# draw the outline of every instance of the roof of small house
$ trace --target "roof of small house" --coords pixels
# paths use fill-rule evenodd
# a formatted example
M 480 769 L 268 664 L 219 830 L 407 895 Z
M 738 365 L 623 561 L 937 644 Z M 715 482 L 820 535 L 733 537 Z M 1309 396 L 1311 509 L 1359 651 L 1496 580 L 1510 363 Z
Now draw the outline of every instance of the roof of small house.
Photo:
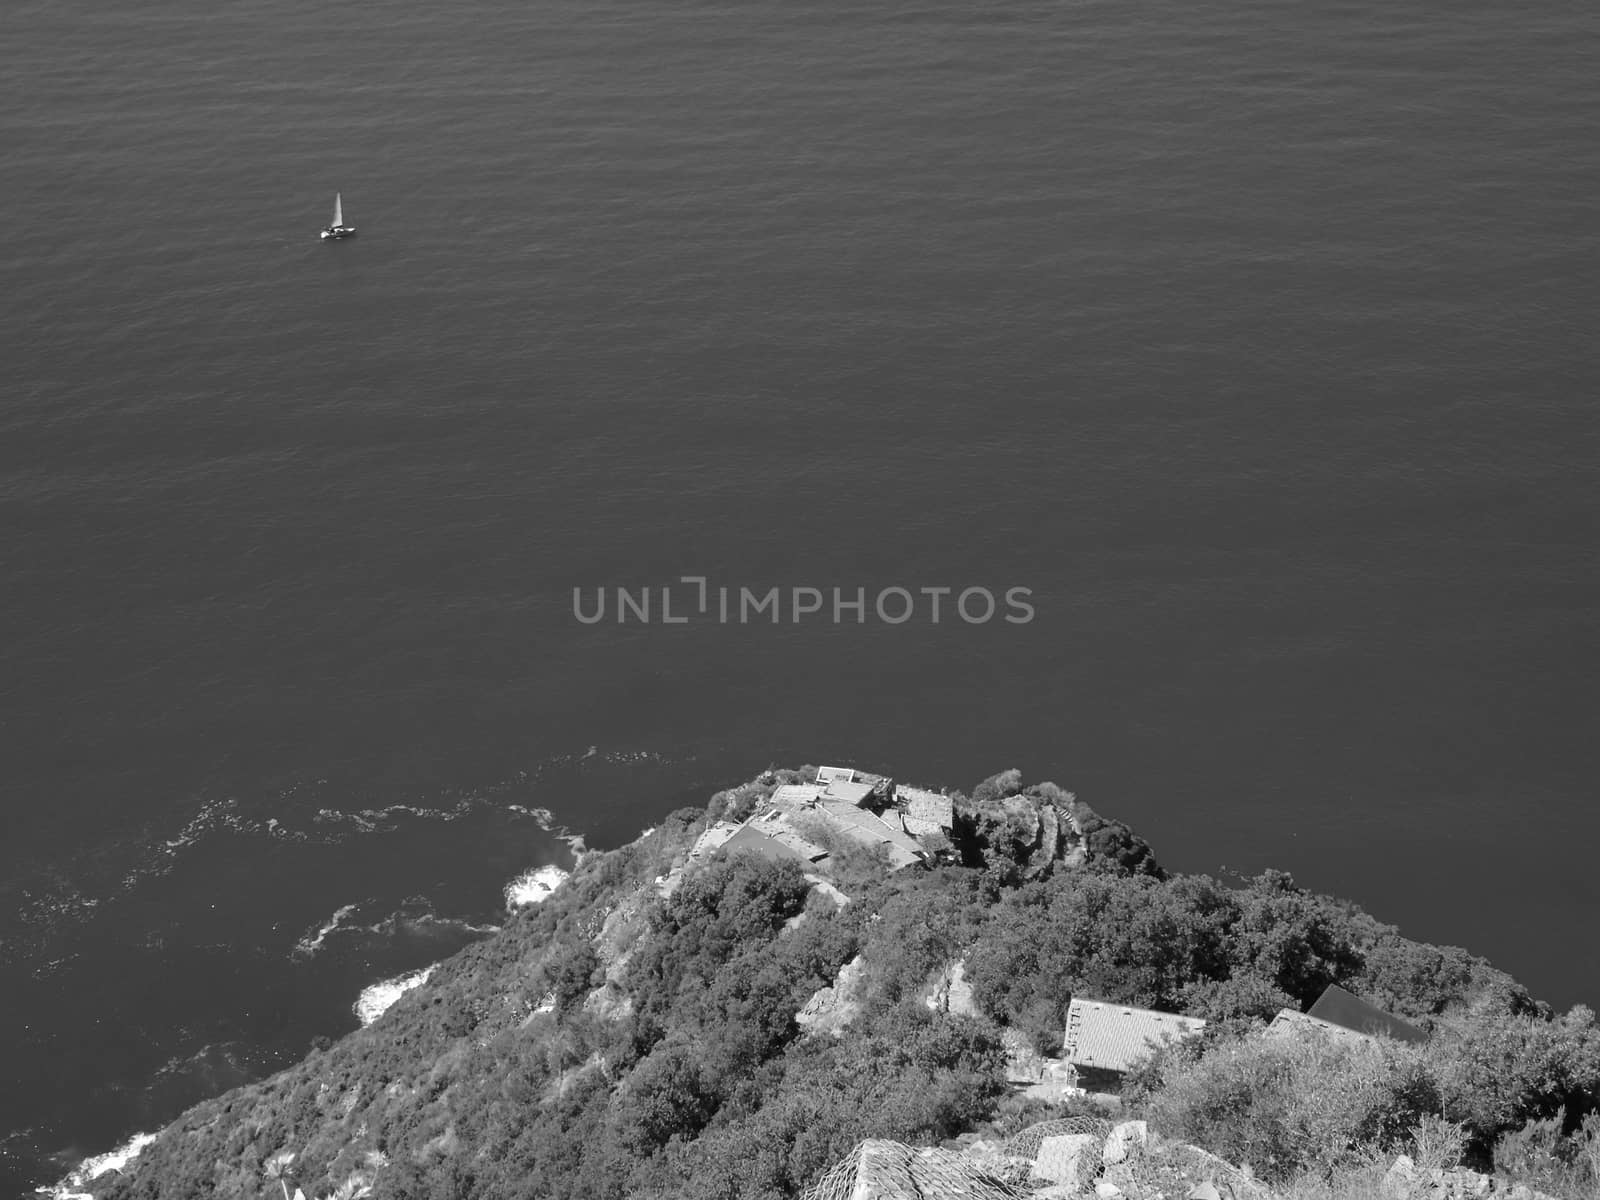
M 834 800 L 855 805 L 859 805 L 874 793 L 874 787 L 872 783 L 861 781 L 845 781 L 835 780 L 828 783 L 822 795 L 823 800 Z
M 780 822 L 753 822 L 745 825 L 723 843 L 721 849 L 723 853 L 751 851 L 773 860 L 790 860 L 808 864 L 827 856 L 825 851 L 802 838 L 792 829 Z
M 1404 1042 L 1421 1042 L 1427 1040 L 1427 1034 L 1422 1030 L 1373 1006 L 1337 985 L 1330 985 L 1308 1012 L 1310 1016 L 1358 1033 L 1387 1036 Z
M 1290 1036 L 1304 1032 L 1320 1032 L 1336 1039 L 1350 1040 L 1354 1039 L 1367 1040 L 1371 1036 L 1295 1010 L 1285 1008 L 1279 1011 L 1264 1031 L 1267 1036 L 1278 1037 Z
M 953 827 L 953 803 L 950 797 L 922 789 L 906 787 L 897 787 L 896 796 L 902 802 L 907 817 L 922 822 L 932 822 L 945 832 Z
M 823 793 L 825 787 L 814 784 L 788 784 L 776 788 L 770 796 L 770 805 L 780 808 L 801 808 L 811 806 Z
M 861 843 L 870 845 L 883 844 L 888 850 L 892 867 L 896 869 L 922 860 L 923 854 L 920 845 L 908 835 L 895 829 L 873 814 L 846 803 L 834 801 L 822 801 L 817 807 L 818 814 L 823 816 L 842 833 Z
M 1062 1057 L 1075 1065 L 1124 1072 L 1169 1038 L 1180 1039 L 1199 1031 L 1206 1023 L 1202 1019 L 1109 1003 L 1075 998 L 1070 1001 Z

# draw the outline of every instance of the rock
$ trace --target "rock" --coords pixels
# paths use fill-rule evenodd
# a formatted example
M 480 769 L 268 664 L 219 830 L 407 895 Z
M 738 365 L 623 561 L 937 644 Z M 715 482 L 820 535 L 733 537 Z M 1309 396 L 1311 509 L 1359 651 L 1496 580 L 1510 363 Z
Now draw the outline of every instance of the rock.
M 1143 1119 L 1120 1123 L 1108 1135 L 1102 1155 L 1103 1161 L 1107 1166 L 1123 1162 L 1135 1149 L 1143 1147 L 1148 1139 L 1148 1125 Z
M 610 1021 L 621 1021 L 633 1013 L 633 1003 L 631 997 L 620 987 L 608 981 L 602 987 L 589 993 L 582 1006 L 585 1012 Z
M 1209 1181 L 1205 1181 L 1192 1188 L 1187 1194 L 1186 1200 L 1222 1200 L 1221 1195 L 1215 1185 Z
M 1056 808 L 1049 804 L 1040 804 L 1040 830 L 1038 859 L 1040 864 L 1036 867 L 1030 864 L 1030 872 L 1039 875 L 1047 873 L 1054 862 L 1060 855 L 1061 842 L 1059 817 Z
M 1020 1194 L 961 1154 L 938 1148 L 916 1148 L 881 1138 L 862 1141 L 818 1183 L 825 1195 L 873 1197 L 877 1200 L 911 1200 L 932 1196 L 1000 1196 Z
M 1103 1181 L 1095 1184 L 1094 1190 L 1096 1195 L 1103 1200 L 1111 1200 L 1122 1195 L 1122 1191 L 1114 1184 Z
M 1100 1140 L 1096 1134 L 1061 1134 L 1044 1138 L 1034 1159 L 1032 1173 L 1055 1184 L 1077 1185 L 1080 1181 L 1087 1183 L 1085 1175 L 1091 1172 L 1096 1164 L 1093 1153 Z
M 1534 1200 L 1535 1192 L 1525 1184 L 1518 1183 L 1512 1187 L 1509 1193 L 1509 1200 Z
M 1409 1156 L 1403 1154 L 1397 1157 L 1385 1175 L 1380 1186 L 1381 1194 L 1391 1200 L 1406 1200 L 1418 1182 L 1415 1164 Z
M 979 1015 L 973 998 L 971 985 L 964 980 L 964 960 L 957 960 L 934 970 L 920 991 L 924 1004 L 932 1011 L 963 1015 Z
M 802 1028 L 814 1033 L 826 1032 L 838 1036 L 862 1011 L 860 998 L 866 974 L 864 958 L 859 955 L 840 969 L 834 985 L 820 989 L 810 998 L 795 1019 Z

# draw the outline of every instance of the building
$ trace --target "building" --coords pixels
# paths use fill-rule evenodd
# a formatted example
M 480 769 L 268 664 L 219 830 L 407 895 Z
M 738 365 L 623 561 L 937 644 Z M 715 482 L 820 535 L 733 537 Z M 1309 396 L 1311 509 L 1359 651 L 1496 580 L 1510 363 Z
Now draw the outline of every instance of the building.
M 905 830 L 915 835 L 925 835 L 937 833 L 949 834 L 954 826 L 953 801 L 946 795 L 912 787 L 897 787 L 895 793 L 896 801 L 901 813 Z
M 1128 1070 L 1166 1042 L 1190 1037 L 1206 1025 L 1203 1019 L 1073 997 L 1070 1001 L 1061 1058 L 1075 1069 L 1082 1086 L 1091 1091 L 1114 1091 L 1120 1086 L 1121 1078 Z
M 1264 1032 L 1264 1036 L 1281 1038 L 1309 1034 L 1320 1034 L 1338 1041 L 1370 1041 L 1370 1035 L 1357 1032 L 1310 1015 L 1286 1008 L 1279 1011 Z
M 847 781 L 835 780 L 828 783 L 820 799 L 865 807 L 873 798 L 877 789 L 875 784 L 865 781 Z
M 788 784 L 780 786 L 773 791 L 768 802 L 771 807 L 778 810 L 791 813 L 801 811 L 814 805 L 824 792 L 826 786 L 815 784 Z
M 784 822 L 770 819 L 747 822 L 721 845 L 721 853 L 752 852 L 770 860 L 791 860 L 808 867 L 828 858 L 827 852 L 806 840 Z
M 1307 1014 L 1312 1017 L 1357 1033 L 1388 1037 L 1408 1043 L 1426 1042 L 1428 1035 L 1423 1030 L 1383 1011 L 1336 985 L 1329 985 Z
M 863 846 L 882 846 L 888 855 L 891 871 L 926 860 L 926 854 L 914 838 L 892 826 L 871 812 L 841 801 L 822 800 L 816 805 L 816 815 L 838 833 Z

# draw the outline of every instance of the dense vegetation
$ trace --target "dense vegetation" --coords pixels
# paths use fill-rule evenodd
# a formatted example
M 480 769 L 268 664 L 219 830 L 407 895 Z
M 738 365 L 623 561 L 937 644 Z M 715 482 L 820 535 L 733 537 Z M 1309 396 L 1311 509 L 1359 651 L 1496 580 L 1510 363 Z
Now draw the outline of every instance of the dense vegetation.
M 1058 1049 L 1067 1004 L 1073 993 L 1210 1017 L 1205 1037 L 1160 1054 L 1134 1079 L 1131 1098 L 1162 1127 L 1274 1176 L 1337 1165 L 1344 1148 L 1402 1140 L 1425 1115 L 1451 1122 L 1479 1155 L 1511 1151 L 1538 1133 L 1549 1155 L 1600 1101 L 1600 1031 L 1586 1008 L 1556 1018 L 1506 975 L 1463 951 L 1413 943 L 1348 903 L 1308 893 L 1276 871 L 1234 887 L 1203 876 L 1167 876 L 1141 840 L 1047 783 L 1027 788 L 1010 772 L 979 785 L 956 825 L 958 864 L 887 875 L 871 854 L 839 855 L 835 881 L 854 899 L 839 908 L 794 866 L 743 855 L 714 861 L 687 876 L 668 901 L 654 887 L 713 815 L 748 813 L 761 789 L 718 794 L 706 811 L 680 810 L 635 844 L 589 857 L 548 902 L 514 915 L 503 932 L 451 958 L 380 1020 L 277 1076 L 198 1106 L 169 1128 L 102 1197 L 261 1196 L 282 1167 L 313 1196 L 370 1188 L 372 1197 L 791 1197 L 864 1136 L 933 1143 L 1017 1109 L 1005 1095 L 1002 1027 L 1024 1029 L 1043 1050 Z M 1250 1033 L 1281 1006 L 1304 1007 L 1333 981 L 1435 1031 L 1425 1048 L 1265 1042 Z M 857 955 L 864 966 L 860 1016 L 840 1036 L 803 1036 L 794 1014 Z M 1072 814 L 1088 852 L 1047 869 L 1020 813 L 1045 802 Z M 963 957 L 979 1015 L 934 1015 L 920 1002 L 935 971 Z

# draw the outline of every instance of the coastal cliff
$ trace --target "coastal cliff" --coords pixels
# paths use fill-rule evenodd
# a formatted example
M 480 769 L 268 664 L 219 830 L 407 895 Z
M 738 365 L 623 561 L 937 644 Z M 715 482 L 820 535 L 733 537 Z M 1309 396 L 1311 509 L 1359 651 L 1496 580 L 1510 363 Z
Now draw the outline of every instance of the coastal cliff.
M 895 787 L 880 775 L 836 783 L 810 768 L 774 772 L 712 797 L 706 809 L 679 809 L 626 847 L 581 854 L 569 878 L 511 916 L 501 931 L 435 966 L 371 1023 L 281 1073 L 198 1105 L 160 1132 L 124 1167 L 77 1185 L 100 1200 L 188 1196 L 425 1197 L 793 1197 L 837 1173 L 864 1138 L 949 1149 L 975 1136 L 1003 1140 L 1034 1122 L 1083 1110 L 1090 1100 L 1019 1092 L 1015 1063 L 1059 1054 L 1074 995 L 1206 1019 L 1205 1036 L 1158 1051 L 1128 1075 L 1121 1100 L 1160 1129 L 1272 1182 L 1346 1167 L 1349 1147 L 1409 1148 L 1424 1116 L 1459 1132 L 1460 1154 L 1488 1166 L 1509 1137 L 1577 1148 L 1581 1118 L 1600 1104 L 1600 1032 L 1585 1008 L 1558 1017 L 1479 957 L 1410 941 L 1350 903 L 1308 893 L 1275 871 L 1237 887 L 1163 871 L 1146 841 L 1049 782 L 1026 786 L 1014 770 L 983 781 L 969 796 Z M 1275 1012 L 1307 1008 L 1331 983 L 1347 988 L 1428 1031 L 1426 1045 L 1396 1047 L 1366 1038 L 1314 1046 L 1262 1036 Z M 893 860 L 870 832 L 869 818 L 910 842 L 916 853 Z M 1339 1101 L 1310 1113 L 1303 1098 L 1336 1088 Z

